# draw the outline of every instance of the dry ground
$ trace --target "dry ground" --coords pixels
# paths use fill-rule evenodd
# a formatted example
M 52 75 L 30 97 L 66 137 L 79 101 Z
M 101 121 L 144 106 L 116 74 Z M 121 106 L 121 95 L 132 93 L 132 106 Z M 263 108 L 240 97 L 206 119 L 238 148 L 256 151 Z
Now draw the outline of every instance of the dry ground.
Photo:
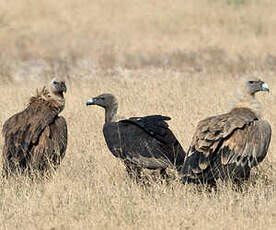
M 228 185 L 220 185 L 217 192 L 200 191 L 197 187 L 180 185 L 177 180 L 167 184 L 152 181 L 149 187 L 137 185 L 128 178 L 123 166 L 107 149 L 101 130 L 105 114 L 99 107 L 85 107 L 86 99 L 104 92 L 111 92 L 119 98 L 119 113 L 124 117 L 154 114 L 163 114 L 171 117 L 170 126 L 185 149 L 187 149 L 197 122 L 207 116 L 228 111 L 234 101 L 236 89 L 242 76 L 259 75 L 271 88 L 272 94 L 261 93 L 258 97 L 262 101 L 264 118 L 270 121 L 274 135 L 276 120 L 275 98 L 276 82 L 276 41 L 276 2 L 267 0 L 212 0 L 165 1 L 147 0 L 61 1 L 6 1 L 0 0 L 0 126 L 12 114 L 23 109 L 29 97 L 53 75 L 65 76 L 68 87 L 65 109 L 62 114 L 68 122 L 69 138 L 66 158 L 51 180 L 32 182 L 25 178 L 13 178 L 7 181 L 0 180 L 0 229 L 154 229 L 276 229 L 276 173 L 275 136 L 273 135 L 267 158 L 260 166 L 252 171 L 251 179 L 242 192 L 235 191 Z M 1 137 L 0 149 L 4 143 Z

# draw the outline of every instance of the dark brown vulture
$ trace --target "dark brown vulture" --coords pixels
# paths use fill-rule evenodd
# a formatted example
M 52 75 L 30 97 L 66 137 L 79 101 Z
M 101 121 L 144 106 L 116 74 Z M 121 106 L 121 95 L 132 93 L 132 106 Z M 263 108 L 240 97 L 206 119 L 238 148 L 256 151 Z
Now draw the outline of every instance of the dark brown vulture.
M 130 176 L 135 176 L 136 178 L 140 178 L 140 173 L 142 168 L 151 169 L 160 169 L 161 175 L 166 176 L 166 168 L 171 167 L 178 168 L 183 164 L 185 153 L 180 144 L 168 126 L 167 121 L 171 118 L 159 115 L 155 115 L 142 117 L 133 117 L 124 120 L 116 121 L 115 117 L 117 113 L 118 104 L 116 98 L 110 94 L 103 94 L 93 98 L 89 99 L 86 104 L 89 105 L 97 105 L 103 107 L 105 110 L 105 123 L 103 127 L 103 133 L 108 147 L 114 156 L 123 160 Z
M 45 87 L 40 91 L 37 90 L 37 95 L 30 98 L 29 104 L 26 109 L 12 116 L 4 123 L 2 131 L 5 142 L 3 148 L 3 175 L 6 176 L 16 173 L 20 174 L 24 173 L 28 175 L 35 173 L 42 175 L 50 168 L 54 169 L 59 165 L 65 154 L 67 143 L 67 127 L 65 119 L 58 114 L 64 109 L 65 101 L 63 94 L 66 90 L 66 86 L 64 82 L 53 79 L 47 87 Z
M 235 107 L 228 113 L 206 118 L 198 123 L 197 127 L 187 154 L 181 173 L 184 175 L 182 179 L 183 182 L 200 183 L 214 185 L 218 179 L 225 180 L 230 180 L 235 183 L 238 183 L 249 178 L 251 168 L 263 161 L 267 153 L 271 137 L 271 125 L 266 121 L 261 119 L 260 109 L 260 105 L 258 101 L 255 97 L 255 93 L 262 91 L 269 91 L 268 85 L 259 79 L 252 81 L 246 81 L 241 88 L 239 101 Z

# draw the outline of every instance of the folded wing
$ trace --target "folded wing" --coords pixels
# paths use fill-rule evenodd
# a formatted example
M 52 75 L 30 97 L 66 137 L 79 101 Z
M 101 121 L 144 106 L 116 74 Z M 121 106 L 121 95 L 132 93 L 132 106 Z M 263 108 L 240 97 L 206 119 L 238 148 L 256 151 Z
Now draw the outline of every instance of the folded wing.
M 5 144 L 3 149 L 4 167 L 7 174 L 9 170 L 13 171 L 18 168 L 25 169 L 30 165 L 35 169 L 41 170 L 51 158 L 55 161 L 59 161 L 57 156 L 54 153 L 63 155 L 65 151 L 67 143 L 67 127 L 64 118 L 58 116 L 58 111 L 48 106 L 42 104 L 34 103 L 28 106 L 25 110 L 10 117 L 4 124 L 2 132 L 5 140 Z
M 244 108 L 237 108 L 228 113 L 213 117 L 211 117 L 199 122 L 196 131 L 189 149 L 187 158 L 183 166 L 182 171 L 183 174 L 191 178 L 198 178 L 205 183 L 216 179 L 229 177 L 232 179 L 244 178 L 249 176 L 250 168 L 256 165 L 263 160 L 266 155 L 270 141 L 271 135 L 271 128 L 268 122 L 263 120 L 259 120 L 251 110 Z
M 173 165 L 177 167 L 183 163 L 185 155 L 185 153 L 178 141 L 168 126 L 166 121 L 171 119 L 168 117 L 157 115 L 141 117 L 135 117 L 117 122 L 111 123 L 106 123 L 104 126 L 104 135 L 108 146 L 113 155 L 145 168 L 154 169 L 158 169 L 166 168 Z

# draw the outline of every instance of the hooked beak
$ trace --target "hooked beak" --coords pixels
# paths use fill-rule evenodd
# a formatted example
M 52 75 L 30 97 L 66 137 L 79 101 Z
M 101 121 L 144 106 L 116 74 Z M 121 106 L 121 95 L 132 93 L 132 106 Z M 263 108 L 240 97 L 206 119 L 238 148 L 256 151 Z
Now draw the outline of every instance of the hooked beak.
M 63 92 L 66 93 L 67 92 L 67 88 L 64 82 L 62 82 L 61 85 Z
M 86 105 L 86 106 L 93 105 L 94 105 L 95 101 L 94 98 L 91 98 L 87 100 Z
M 270 92 L 269 88 L 267 83 L 263 83 L 262 86 L 262 90 L 265 91 Z

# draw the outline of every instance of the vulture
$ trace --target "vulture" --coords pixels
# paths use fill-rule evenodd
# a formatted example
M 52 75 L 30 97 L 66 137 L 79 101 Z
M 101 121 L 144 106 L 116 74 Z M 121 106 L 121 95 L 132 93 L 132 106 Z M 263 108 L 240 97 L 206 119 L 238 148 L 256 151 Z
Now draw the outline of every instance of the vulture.
M 160 115 L 155 115 L 140 117 L 132 117 L 127 119 L 116 121 L 118 105 L 117 99 L 111 94 L 102 94 L 87 101 L 86 105 L 96 105 L 105 109 L 105 122 L 103 128 L 103 133 L 107 145 L 112 154 L 116 157 L 120 158 L 124 163 L 130 177 L 139 179 L 141 175 L 141 171 L 143 168 L 155 170 L 156 169 L 160 170 L 161 176 L 166 177 L 166 167 L 177 168 L 183 165 L 185 153 L 172 131 L 170 130 L 166 121 L 171 119 L 168 117 Z
M 238 103 L 227 113 L 215 116 L 209 117 L 199 122 L 198 124 L 188 151 L 187 156 L 181 169 L 182 183 L 190 183 L 216 185 L 216 180 L 229 181 L 238 184 L 249 178 L 251 168 L 258 165 L 266 156 L 269 146 L 271 138 L 271 127 L 268 121 L 261 119 L 260 104 L 254 95 L 260 91 L 269 91 L 268 85 L 264 82 L 258 79 L 243 82 L 240 92 Z
M 27 106 L 24 110 L 10 117 L 3 125 L 2 134 L 4 138 L 3 155 L 3 176 L 8 176 L 15 173 L 20 174 L 31 175 L 35 174 L 42 175 L 51 168 L 56 169 L 64 157 L 67 145 L 67 125 L 65 119 L 58 114 L 63 111 L 65 103 L 64 95 L 66 88 L 65 82 L 53 79 L 48 86 L 44 86 L 41 90 L 37 90 L 36 96 L 31 97 Z

